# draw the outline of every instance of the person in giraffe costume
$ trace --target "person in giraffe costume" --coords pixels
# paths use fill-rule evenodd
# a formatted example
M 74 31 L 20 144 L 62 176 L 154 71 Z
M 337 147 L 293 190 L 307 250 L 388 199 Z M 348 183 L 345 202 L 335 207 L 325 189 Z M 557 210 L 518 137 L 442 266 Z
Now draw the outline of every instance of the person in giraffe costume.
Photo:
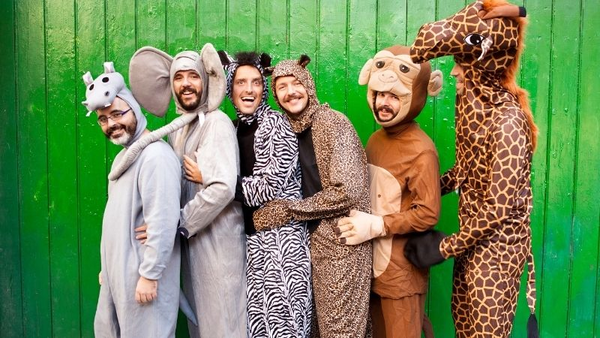
M 459 190 L 459 232 L 446 236 L 436 231 L 409 240 L 405 248 L 406 257 L 417 266 L 431 266 L 451 257 L 455 257 L 452 299 L 452 312 L 457 337 L 510 337 L 520 286 L 520 276 L 528 263 L 527 299 L 531 314 L 528 325 L 529 337 L 537 337 L 537 322 L 535 318 L 535 283 L 531 242 L 530 216 L 532 208 L 532 196 L 530 178 L 532 157 L 536 144 L 537 129 L 534 123 L 526 92 L 515 83 L 515 76 L 523 46 L 526 21 L 524 8 L 511 5 L 501 0 L 479 0 L 449 18 L 422 26 L 411 48 L 411 56 L 414 62 L 422 62 L 452 54 L 457 65 L 453 72 L 458 77 L 457 86 L 455 127 L 456 135 L 456 156 L 454 166 L 441 176 L 441 194 Z

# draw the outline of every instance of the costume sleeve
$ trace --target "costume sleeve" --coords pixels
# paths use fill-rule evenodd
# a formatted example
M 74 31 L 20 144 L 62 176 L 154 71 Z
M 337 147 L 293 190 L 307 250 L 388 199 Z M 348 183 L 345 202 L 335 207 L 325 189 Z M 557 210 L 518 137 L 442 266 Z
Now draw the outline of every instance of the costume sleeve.
M 225 115 L 205 120 L 208 131 L 201 143 L 196 160 L 203 177 L 203 188 L 182 208 L 180 226 L 185 228 L 191 236 L 208 226 L 234 198 L 238 168 L 238 149 L 235 131 L 231 122 Z
M 181 173 L 179 162 L 174 154 L 165 154 L 168 149 L 165 144 L 163 153 L 158 152 L 147 158 L 142 165 L 138 179 L 144 220 L 147 227 L 147 239 L 145 243 L 145 249 L 139 269 L 139 274 L 147 279 L 156 280 L 160 279 L 173 250 L 179 216 L 180 183 Z M 146 149 L 147 152 L 156 148 L 157 147 Z
M 337 118 L 333 119 L 329 131 L 322 133 L 326 140 L 317 140 L 313 143 L 324 142 L 332 146 L 331 158 L 327 159 L 329 163 L 328 173 L 330 178 L 328 184 L 323 184 L 323 190 L 310 197 L 292 203 L 289 209 L 294 219 L 302 221 L 337 217 L 347 215 L 351 208 L 358 208 L 360 200 L 368 197 L 367 187 L 368 177 L 366 166 L 366 155 L 354 128 L 347 118 L 339 113 L 332 113 L 341 115 Z M 370 210 L 360 210 L 366 212 Z
M 522 180 L 526 180 L 527 164 L 529 160 L 527 156 L 527 148 L 529 143 L 525 128 L 521 125 L 522 121 L 510 116 L 506 116 L 497 121 L 497 126 L 492 132 L 489 146 L 490 158 L 487 172 L 489 183 L 486 190 L 479 192 L 482 196 L 478 199 L 477 214 L 472 217 L 465 217 L 460 227 L 460 231 L 449 236 L 440 243 L 440 251 L 445 258 L 460 255 L 466 250 L 477 244 L 480 240 L 488 238 L 495 230 L 499 226 L 509 218 L 518 193 L 518 187 Z
M 298 164 L 298 142 L 296 136 L 292 131 L 286 118 L 278 113 L 274 113 L 267 116 L 261 121 L 256 134 L 254 150 L 256 159 L 253 170 L 253 176 L 242 177 L 242 185 L 245 204 L 249 206 L 259 206 L 278 197 L 286 182 L 293 176 Z
M 440 192 L 439 166 L 437 154 L 431 150 L 427 150 L 419 155 L 415 160 L 410 172 L 407 183 L 407 189 L 410 193 L 412 201 L 410 206 L 407 210 L 396 213 L 385 215 L 383 218 L 387 233 L 394 234 L 404 234 L 417 231 L 421 232 L 432 228 L 438 222 L 440 211 L 440 201 L 441 197 Z
M 441 193 L 441 195 L 445 195 L 451 192 L 456 190 L 458 188 L 457 177 L 457 169 L 456 164 L 455 166 L 451 168 L 442 175 L 440 179 Z

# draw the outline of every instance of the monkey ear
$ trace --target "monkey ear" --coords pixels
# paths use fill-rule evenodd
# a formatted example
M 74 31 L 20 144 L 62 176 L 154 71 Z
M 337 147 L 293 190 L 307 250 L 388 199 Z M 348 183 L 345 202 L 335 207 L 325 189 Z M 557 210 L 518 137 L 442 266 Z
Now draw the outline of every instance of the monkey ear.
M 440 92 L 442 88 L 443 82 L 443 75 L 441 71 L 440 70 L 436 70 L 431 73 L 427 89 L 430 96 L 437 96 Z
M 225 66 L 229 65 L 233 60 L 226 51 L 222 50 L 220 50 L 217 52 L 218 54 L 222 65 Z
M 371 72 L 371 68 L 373 61 L 373 59 L 369 59 L 362 68 L 359 75 L 358 84 L 360 85 L 364 85 L 368 84 L 370 78 Z
M 271 56 L 266 53 L 262 53 L 260 56 L 260 64 L 263 69 L 269 68 L 271 65 Z
M 302 54 L 298 62 L 298 63 L 301 67 L 306 68 L 306 67 L 310 62 L 311 61 L 310 57 L 305 54 Z

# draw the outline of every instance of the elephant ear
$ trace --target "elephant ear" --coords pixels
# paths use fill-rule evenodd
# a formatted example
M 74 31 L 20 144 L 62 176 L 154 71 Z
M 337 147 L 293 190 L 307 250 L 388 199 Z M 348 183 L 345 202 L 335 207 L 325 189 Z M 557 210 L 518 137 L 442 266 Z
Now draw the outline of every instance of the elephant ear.
M 173 58 L 164 52 L 153 47 L 146 46 L 139 49 L 133 56 L 130 62 L 129 75 L 129 80 L 132 93 L 139 104 L 152 114 L 159 117 L 163 117 L 167 111 L 172 98 L 172 94 L 170 80 L 170 69 Z
M 209 79 L 208 82 L 208 90 L 209 96 L 207 102 L 207 111 L 209 112 L 218 109 L 225 95 L 226 87 L 226 81 L 220 58 L 212 43 L 206 43 L 203 47 L 200 53 L 200 57 L 203 63 L 204 67 Z

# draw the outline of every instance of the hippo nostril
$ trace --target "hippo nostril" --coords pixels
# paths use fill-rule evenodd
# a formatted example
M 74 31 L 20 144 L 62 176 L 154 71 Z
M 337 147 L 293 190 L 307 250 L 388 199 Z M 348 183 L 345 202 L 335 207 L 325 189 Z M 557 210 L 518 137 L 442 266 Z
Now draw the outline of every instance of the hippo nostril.
M 109 94 L 109 91 L 106 91 L 105 94 L 105 96 L 109 96 L 110 92 Z

